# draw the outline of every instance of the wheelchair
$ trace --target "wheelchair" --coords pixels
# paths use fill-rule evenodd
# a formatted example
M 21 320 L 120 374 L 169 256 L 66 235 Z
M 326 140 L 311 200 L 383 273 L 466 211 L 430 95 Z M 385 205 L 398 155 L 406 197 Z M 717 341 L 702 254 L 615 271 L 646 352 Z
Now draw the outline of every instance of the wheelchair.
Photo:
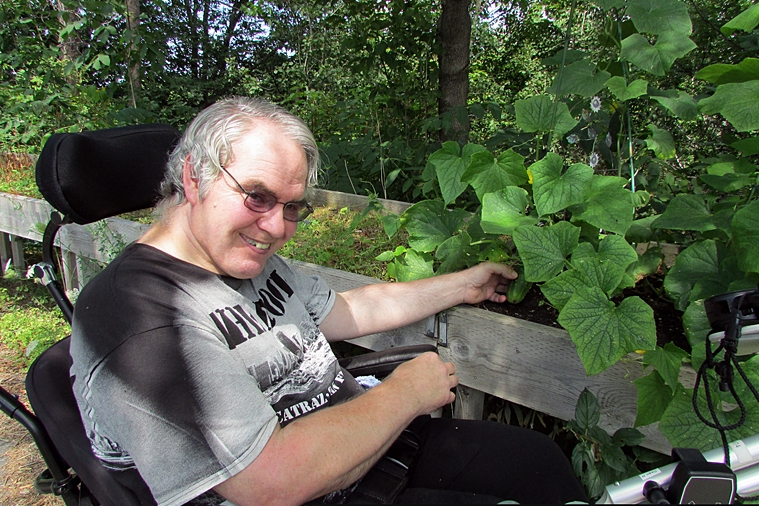
M 67 321 L 71 324 L 74 307 L 59 282 L 55 250 L 56 233 L 68 223 L 86 225 L 109 217 L 152 207 L 158 198 L 168 155 L 179 139 L 181 133 L 170 125 L 152 124 L 114 128 L 90 132 L 53 134 L 45 144 L 36 165 L 36 182 L 43 196 L 54 208 L 43 236 L 43 262 L 34 266 L 34 274 L 48 289 Z M 128 480 L 117 478 L 117 474 L 108 471 L 93 454 L 80 415 L 71 386 L 69 345 L 70 337 L 66 337 L 41 354 L 28 370 L 25 385 L 33 413 L 11 393 L 0 387 L 0 408 L 5 414 L 21 423 L 32 436 L 47 468 L 34 482 L 37 492 L 56 494 L 68 505 L 97 505 L 134 506 L 155 504 L 152 494 L 137 473 Z M 398 365 L 427 351 L 436 351 L 435 346 L 425 344 L 373 352 L 340 360 L 340 364 L 354 376 L 369 375 L 386 376 Z

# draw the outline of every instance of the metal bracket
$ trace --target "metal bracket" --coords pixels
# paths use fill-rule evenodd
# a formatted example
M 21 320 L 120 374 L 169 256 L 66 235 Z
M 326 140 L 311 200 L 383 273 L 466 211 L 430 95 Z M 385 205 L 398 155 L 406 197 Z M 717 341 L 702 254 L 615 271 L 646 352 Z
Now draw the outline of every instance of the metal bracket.
M 448 341 L 447 329 L 448 321 L 448 314 L 446 310 L 431 316 L 427 320 L 426 336 L 428 337 L 437 339 L 439 346 L 448 347 Z

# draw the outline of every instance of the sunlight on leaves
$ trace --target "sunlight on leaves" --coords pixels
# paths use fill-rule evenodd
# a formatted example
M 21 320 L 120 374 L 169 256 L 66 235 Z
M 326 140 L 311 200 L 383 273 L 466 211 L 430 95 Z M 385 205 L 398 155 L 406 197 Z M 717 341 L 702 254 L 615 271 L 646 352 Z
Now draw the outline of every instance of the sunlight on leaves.
M 600 288 L 595 287 L 588 289 L 579 289 L 569 300 L 560 313 L 558 321 L 569 333 L 576 346 L 586 372 L 590 375 L 602 372 L 626 354 L 638 350 L 649 350 L 654 348 L 656 341 L 656 330 L 653 318 L 653 310 L 643 300 L 636 296 L 626 298 L 617 306 L 609 300 Z

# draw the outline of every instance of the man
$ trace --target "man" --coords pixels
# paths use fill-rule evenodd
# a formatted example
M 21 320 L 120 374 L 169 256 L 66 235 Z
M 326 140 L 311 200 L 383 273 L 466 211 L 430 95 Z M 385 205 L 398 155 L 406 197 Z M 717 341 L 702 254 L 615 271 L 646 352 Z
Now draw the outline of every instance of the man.
M 372 496 L 360 482 L 412 422 L 421 447 L 405 491 L 395 490 L 387 497 L 408 501 L 497 501 L 501 499 L 562 502 L 585 498 L 564 457 L 547 438 L 500 424 L 420 417 L 454 401 L 455 367 L 430 352 L 402 365 L 380 385 L 365 392 L 338 364 L 327 343 L 400 327 L 460 303 L 506 300 L 501 293 L 516 275 L 508 266 L 486 263 L 461 272 L 415 282 L 371 285 L 337 294 L 318 279 L 299 274 L 274 253 L 294 235 L 298 223 L 312 211 L 305 198 L 316 177 L 319 150 L 305 124 L 279 107 L 260 100 L 238 98 L 222 101 L 199 113 L 170 157 L 156 224 L 84 289 L 76 304 L 71 345 L 75 394 L 96 455 L 114 472 L 138 469 L 158 504 L 171 505 L 225 498 L 235 504 L 301 504 L 312 500 L 349 501 Z

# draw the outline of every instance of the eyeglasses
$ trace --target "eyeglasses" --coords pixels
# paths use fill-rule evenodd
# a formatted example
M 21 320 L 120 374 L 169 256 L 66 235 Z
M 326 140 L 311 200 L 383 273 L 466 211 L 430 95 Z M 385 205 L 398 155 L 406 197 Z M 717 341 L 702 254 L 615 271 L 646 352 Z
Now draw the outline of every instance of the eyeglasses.
M 240 190 L 245 196 L 244 204 L 249 210 L 260 213 L 264 213 L 269 211 L 277 204 L 283 204 L 283 218 L 288 221 L 295 222 L 299 222 L 304 220 L 313 212 L 313 208 L 308 202 L 280 202 L 271 194 L 259 191 L 247 191 L 242 186 L 228 171 L 224 166 L 219 167 L 233 180 Z

